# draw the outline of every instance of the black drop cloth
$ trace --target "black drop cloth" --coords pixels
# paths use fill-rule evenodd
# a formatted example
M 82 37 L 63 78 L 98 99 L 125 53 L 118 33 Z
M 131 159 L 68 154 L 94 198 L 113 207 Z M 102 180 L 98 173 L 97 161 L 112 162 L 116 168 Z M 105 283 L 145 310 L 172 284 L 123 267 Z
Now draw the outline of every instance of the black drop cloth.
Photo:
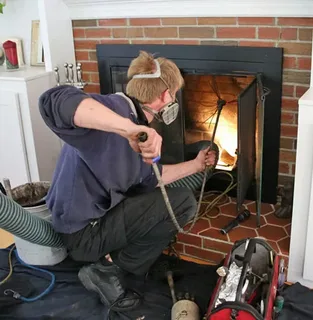
M 111 319 L 116 320 L 140 319 L 150 320 L 171 319 L 170 313 L 172 304 L 169 288 L 163 275 L 168 268 L 174 271 L 174 276 L 176 293 L 184 293 L 188 291 L 190 295 L 194 295 L 203 315 L 206 311 L 209 300 L 215 286 L 217 278 L 215 266 L 205 266 L 177 259 L 173 257 L 161 256 L 152 268 L 147 278 L 135 276 L 127 276 L 127 287 L 135 289 L 143 294 L 143 302 L 139 308 L 126 314 L 116 313 L 111 313 L 108 319 L 108 309 L 102 305 L 96 294 L 87 291 L 80 283 L 77 276 L 78 270 L 82 266 L 69 259 L 53 267 L 44 267 L 55 275 L 56 281 L 54 288 L 49 294 L 34 302 L 23 302 L 4 295 L 4 290 L 9 288 L 14 290 L 26 297 L 33 297 L 42 292 L 49 286 L 51 280 L 49 276 L 38 271 L 29 269 L 19 263 L 13 254 L 14 271 L 10 280 L 0 287 L 0 319 L 11 320 L 46 320 L 50 319 L 101 320 Z M 0 250 L 0 282 L 8 273 L 8 250 Z
M 313 290 L 301 285 L 300 283 L 295 283 L 294 285 L 288 286 L 284 290 L 281 295 L 284 297 L 284 304 L 282 312 L 279 315 L 277 319 L 280 320 L 313 320 Z

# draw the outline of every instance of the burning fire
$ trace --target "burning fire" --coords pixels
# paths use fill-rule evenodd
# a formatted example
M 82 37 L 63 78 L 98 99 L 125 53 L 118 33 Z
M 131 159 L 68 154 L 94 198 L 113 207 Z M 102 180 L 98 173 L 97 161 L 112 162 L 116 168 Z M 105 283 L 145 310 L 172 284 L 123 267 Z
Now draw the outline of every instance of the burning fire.
M 225 110 L 225 113 L 223 114 L 224 109 L 221 114 L 216 132 L 215 138 L 215 142 L 218 146 L 220 151 L 219 158 L 217 165 L 217 169 L 222 169 L 231 171 L 236 164 L 237 158 L 236 150 L 237 152 L 237 116 L 234 115 L 234 110 Z M 209 136 L 213 136 L 212 135 L 213 128 L 215 124 L 215 118 L 210 125 L 210 131 Z M 230 108 L 237 109 L 237 105 L 231 105 L 227 106 L 227 105 L 223 108 Z
M 237 99 L 240 94 L 252 80 L 252 77 L 240 77 L 224 75 L 213 76 L 211 75 L 185 75 L 186 88 L 184 90 L 184 99 L 186 103 L 186 110 L 185 114 L 186 124 L 186 134 L 185 139 L 189 144 L 201 140 L 211 140 L 216 119 L 218 99 L 224 99 L 227 103 L 223 107 L 219 120 L 214 142 L 218 145 L 220 152 L 217 168 L 230 171 L 236 166 L 237 158 L 238 139 L 237 130 L 237 121 L 238 108 Z
M 218 146 L 220 151 L 217 167 L 219 169 L 227 170 L 231 171 L 236 164 L 237 157 L 236 153 L 237 149 L 237 118 L 236 114 L 237 109 L 237 105 L 231 104 L 233 105 L 226 105 L 223 110 L 220 117 L 217 129 L 215 138 L 215 142 Z M 210 126 L 210 131 L 211 133 L 215 124 L 215 118 L 212 122 Z

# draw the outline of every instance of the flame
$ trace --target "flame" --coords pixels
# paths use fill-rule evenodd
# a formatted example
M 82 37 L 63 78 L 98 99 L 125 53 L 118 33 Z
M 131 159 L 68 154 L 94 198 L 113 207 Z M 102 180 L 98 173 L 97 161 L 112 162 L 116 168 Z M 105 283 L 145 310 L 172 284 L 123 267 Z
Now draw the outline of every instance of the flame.
M 237 149 L 237 118 L 232 114 L 228 113 L 224 114 L 225 115 L 221 114 L 216 132 L 215 142 L 218 146 L 220 151 L 218 163 L 218 168 L 226 170 L 228 166 L 230 171 L 234 166 L 236 162 L 237 157 L 236 153 Z M 213 120 L 210 128 L 213 128 L 215 124 Z M 209 130 L 212 131 L 213 129 Z

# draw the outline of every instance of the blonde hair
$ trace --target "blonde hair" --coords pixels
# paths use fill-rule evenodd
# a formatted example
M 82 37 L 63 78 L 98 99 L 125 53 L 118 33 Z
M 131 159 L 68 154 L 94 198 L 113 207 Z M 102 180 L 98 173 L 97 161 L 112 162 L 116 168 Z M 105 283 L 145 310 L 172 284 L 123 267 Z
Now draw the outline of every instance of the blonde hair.
M 167 88 L 173 94 L 184 85 L 184 80 L 178 68 L 174 62 L 168 59 L 161 57 L 156 59 L 160 66 L 161 76 L 157 78 L 133 78 L 134 75 L 151 74 L 156 73 L 157 67 L 153 55 L 141 50 L 139 56 L 132 61 L 128 70 L 128 74 L 127 74 L 129 81 L 126 88 L 126 93 L 140 101 L 142 103 L 150 103 L 156 100 Z

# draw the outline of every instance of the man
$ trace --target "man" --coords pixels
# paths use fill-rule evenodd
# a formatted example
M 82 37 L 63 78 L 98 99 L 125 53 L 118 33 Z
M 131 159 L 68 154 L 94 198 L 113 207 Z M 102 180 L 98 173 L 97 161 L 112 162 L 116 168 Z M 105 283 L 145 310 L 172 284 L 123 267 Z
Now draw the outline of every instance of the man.
M 145 274 L 173 238 L 177 231 L 169 215 L 151 164 L 153 159 L 161 154 L 162 139 L 155 130 L 147 126 L 154 119 L 170 124 L 175 120 L 178 110 L 178 105 L 175 99 L 176 92 L 183 86 L 183 79 L 177 66 L 170 60 L 163 58 L 156 59 L 146 52 L 141 52 L 139 56 L 131 62 L 128 73 L 127 95 L 119 94 L 104 95 L 94 94 L 87 94 L 71 86 L 61 86 L 50 89 L 40 97 L 40 112 L 45 122 L 65 143 L 61 153 L 47 198 L 47 204 L 52 213 L 52 220 L 55 230 L 60 233 L 72 259 L 91 263 L 80 270 L 79 277 L 84 286 L 88 289 L 99 293 L 101 300 L 114 310 L 123 311 L 137 306 L 140 300 L 136 293 L 125 290 L 122 282 L 124 273 Z M 203 171 L 207 165 L 215 164 L 215 154 L 202 149 L 193 160 L 173 165 L 158 165 L 165 184 L 169 184 L 182 178 Z M 178 222 L 182 226 L 192 219 L 196 211 L 196 201 L 191 191 L 186 188 L 168 188 L 167 192 Z M 138 135 L 144 131 L 147 135 L 147 141 L 139 142 Z M 109 262 L 105 257 L 109 254 L 111 258 Z

